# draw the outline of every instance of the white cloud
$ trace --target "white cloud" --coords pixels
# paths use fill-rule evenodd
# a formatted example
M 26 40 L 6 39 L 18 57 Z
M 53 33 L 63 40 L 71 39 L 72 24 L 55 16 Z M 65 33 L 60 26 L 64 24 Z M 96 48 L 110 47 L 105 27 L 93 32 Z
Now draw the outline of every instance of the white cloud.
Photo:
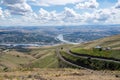
M 94 9 L 92 8 L 96 8 L 100 5 L 99 4 L 96 0 L 90 0 L 80 3 L 79 2 L 76 6 L 77 9 L 81 9 L 90 8 Z
M 10 12 L 8 10 L 4 10 L 4 12 L 1 7 L 0 9 L 0 18 L 3 18 L 1 19 L 6 18 L 7 18 L 11 16 Z
M 33 12 L 32 12 L 29 14 L 27 14 L 21 17 L 17 18 L 9 18 L 7 19 L 6 17 L 6 21 L 10 23 L 6 24 L 9 25 L 9 24 L 12 25 L 70 25 L 74 24 L 75 25 L 76 23 L 79 24 L 78 22 L 81 22 L 79 21 L 83 22 L 80 20 L 81 19 L 79 14 L 74 11 L 73 9 L 65 7 L 64 11 L 60 12 L 61 13 L 56 13 L 56 11 L 53 11 L 49 12 L 46 10 L 42 8 L 39 10 L 39 14 L 37 14 Z M 3 22 L 1 23 L 4 23 L 4 20 L 2 20 Z
M 78 15 L 73 9 L 66 7 L 64 9 L 63 15 L 65 15 L 65 17 L 76 17 Z
M 120 8 L 120 0 L 118 0 L 117 4 L 116 2 L 115 8 Z
M 11 17 L 11 13 L 7 10 L 4 10 L 3 15 L 4 13 L 4 18 L 6 18 Z
M 42 7 L 39 11 L 38 18 L 39 20 L 43 21 L 47 22 L 46 21 L 48 22 L 51 21 L 49 22 L 54 21 L 59 21 L 60 20 L 58 12 L 57 14 L 56 11 L 54 11 L 48 12 L 48 11 L 43 9 Z
M 83 14 L 84 18 L 83 16 L 84 20 L 84 22 L 88 23 L 89 25 L 89 23 L 96 24 L 96 23 L 99 24 L 107 24 L 105 23 L 109 21 L 109 19 L 112 19 L 110 18 L 116 14 L 112 12 L 114 12 L 114 10 L 112 9 L 99 9 L 97 10 L 93 11 L 95 12 L 89 13 L 87 12 Z
M 81 15 L 77 13 L 72 9 L 67 7 L 65 7 L 63 12 L 61 13 L 60 14 L 62 22 L 63 20 L 66 24 L 66 22 L 71 23 L 76 23 L 81 21 Z
M 27 13 L 28 12 L 32 12 L 31 6 L 26 3 L 26 0 L 3 0 L 3 3 L 2 3 L 5 7 L 6 5 L 6 7 L 11 13 L 12 14 L 23 15 Z
M 93 11 L 95 12 L 90 13 L 86 12 L 88 13 L 83 14 L 84 18 L 84 22 L 88 23 L 88 24 L 92 23 L 93 24 L 120 24 L 120 14 L 119 16 L 120 10 L 119 9 L 111 8 L 108 8 L 104 9 L 100 9 Z
M 120 10 L 119 9 L 115 9 L 114 8 L 110 9 L 111 11 L 111 17 L 105 22 L 115 24 L 120 24 Z M 114 12 L 114 13 L 113 14 L 113 12 Z
M 101 10 L 97 10 L 95 13 L 95 19 L 99 21 L 106 21 L 107 20 L 111 17 L 112 13 L 110 9 L 99 9 Z
M 41 3 L 46 4 L 46 6 L 55 5 L 63 5 L 71 3 L 72 4 L 78 5 L 78 3 L 82 5 L 78 7 L 81 9 L 90 8 L 97 8 L 91 11 L 85 10 L 84 13 L 78 13 L 80 12 L 75 10 L 77 9 L 66 7 L 65 7 L 63 11 L 59 12 L 54 10 L 52 11 L 48 11 L 43 8 L 43 7 L 37 12 L 33 12 L 31 8 L 32 7 L 27 4 L 29 3 L 26 3 L 26 0 L 11 0 L 14 2 L 12 2 L 9 0 L 4 0 L 4 3 L 3 3 L 7 8 L 8 9 L 4 9 L 0 8 L 0 17 L 3 17 L 1 18 L 0 19 L 0 25 L 23 25 L 21 26 L 28 25 L 29 26 L 33 25 L 37 26 L 42 25 L 72 25 L 89 24 L 104 24 L 115 23 L 113 24 L 119 23 L 120 25 L 120 14 L 119 16 L 120 10 L 116 7 L 106 8 L 102 9 L 98 8 L 98 6 L 99 4 L 95 1 L 97 0 L 70 0 L 66 0 L 65 3 L 62 3 L 63 0 L 59 1 L 55 0 L 52 0 L 50 3 L 50 0 L 47 3 L 47 0 L 41 0 L 43 2 L 40 2 L 40 0 L 30 0 L 28 1 L 34 2 L 39 1 L 40 4 Z M 18 14 L 21 16 L 17 16 L 13 14 Z M 51 2 L 55 2 L 56 3 L 51 3 Z M 118 3 L 115 5 L 116 6 Z M 72 2 L 69 2 L 70 1 Z M 14 15 L 11 15 L 12 14 Z
M 19 4 L 17 3 L 21 4 L 25 2 L 27 0 L 3 0 L 3 3 L 7 5 L 10 5 Z
M 82 14 L 80 14 L 76 12 L 73 9 L 66 7 L 63 9 L 65 10 L 59 13 L 55 12 L 57 11 L 52 11 L 50 12 L 42 8 L 40 9 L 38 14 L 37 14 L 33 12 L 29 13 L 30 14 L 25 14 L 24 16 L 17 18 L 10 17 L 2 19 L 1 21 L 0 19 L 0 26 L 1 24 L 7 25 L 22 25 L 22 26 L 26 25 L 30 26 L 28 25 L 37 25 L 35 26 L 39 25 L 37 26 L 42 25 L 73 25 L 88 24 L 104 24 L 115 23 L 113 24 L 119 23 L 120 19 L 120 14 L 119 16 L 120 10 L 112 8 L 110 9 L 104 9 L 94 10 L 94 12 L 86 12 Z M 7 15 L 9 15 L 9 12 L 8 11 L 3 11 L 2 10 L 2 14 L 6 14 L 4 13 L 6 12 Z M 5 22 L 9 22 L 6 24 L 5 23 Z
M 23 15 L 27 13 L 28 12 L 32 12 L 32 11 L 31 7 L 27 4 L 25 3 L 21 3 L 23 4 L 16 4 L 8 6 L 7 9 L 10 10 L 11 13 L 14 14 Z
M 84 1 L 86 0 L 27 0 L 30 2 L 35 5 L 45 6 L 56 5 L 60 5 L 73 4 Z
M 40 15 L 39 13 L 40 18 L 44 20 L 44 19 L 47 20 L 45 19 L 49 20 L 51 16 L 50 13 L 42 8 L 39 10 Z
M 0 9 L 0 18 L 3 14 L 3 12 L 1 8 Z
M 83 18 L 83 21 L 86 23 L 94 23 L 94 21 L 95 17 L 93 13 L 84 12 L 86 13 L 82 14 Z

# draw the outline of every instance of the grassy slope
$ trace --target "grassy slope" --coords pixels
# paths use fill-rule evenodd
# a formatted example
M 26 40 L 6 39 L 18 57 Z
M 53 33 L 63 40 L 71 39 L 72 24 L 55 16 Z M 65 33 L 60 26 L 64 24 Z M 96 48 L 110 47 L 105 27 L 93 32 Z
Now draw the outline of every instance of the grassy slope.
M 107 44 L 112 46 L 114 50 L 115 49 L 120 49 L 119 43 L 120 39 L 120 35 L 116 35 L 118 36 L 109 37 L 111 38 L 106 38 L 82 44 L 76 45 L 77 46 L 69 45 L 63 45 L 50 47 L 46 47 L 35 49 L 31 49 L 31 51 L 27 53 L 28 52 L 24 52 L 12 51 L 6 53 L 1 56 L 0 57 L 0 69 L 4 68 L 4 66 L 6 66 L 10 68 L 14 68 L 18 67 L 20 63 L 26 64 L 27 63 L 31 62 L 31 65 L 34 67 L 42 67 L 40 68 L 46 67 L 44 68 L 52 67 L 56 67 L 58 62 L 57 61 L 56 56 L 54 52 L 56 48 L 64 47 L 62 48 L 66 49 L 64 48 L 71 48 L 69 47 L 76 48 L 83 48 L 88 49 L 93 47 L 97 45 L 101 45 L 106 46 Z M 82 79 L 86 80 L 90 79 L 101 80 L 101 78 L 105 80 L 110 80 L 108 79 L 115 80 L 119 80 L 120 78 L 120 77 L 116 75 L 118 75 L 120 74 L 119 70 L 116 74 L 116 72 L 107 71 L 103 71 L 97 72 L 98 71 L 92 72 L 90 72 L 86 70 L 86 71 L 77 70 L 73 69 L 75 70 L 68 69 L 70 70 L 63 69 L 59 70 L 58 69 L 50 70 L 52 69 L 43 70 L 45 69 L 40 70 L 36 69 L 37 70 L 23 72 L 22 71 L 12 72 L 6 72 L 8 73 L 1 72 L 0 75 L 0 79 L 2 80 L 7 78 L 8 79 L 20 79 L 22 78 L 18 76 L 26 77 L 24 78 L 27 79 L 31 77 L 31 75 L 33 80 L 34 78 L 34 76 L 39 76 L 46 79 L 51 79 L 58 80 L 58 77 L 62 80 L 64 79 L 71 80 L 74 78 L 75 80 Z M 110 40 L 114 40 L 109 44 L 105 42 L 110 42 Z M 18 54 L 21 57 L 17 57 Z M 88 72 L 89 72 L 89 76 L 88 73 Z M 104 74 L 104 78 L 103 76 Z M 115 40 L 116 39 L 118 40 Z
M 20 52 L 18 52 L 14 50 L 12 51 L 8 51 L 10 52 L 2 53 L 4 54 L 0 56 L 0 63 L 1 69 L 3 69 L 7 67 L 7 68 L 12 69 L 16 69 L 21 67 L 20 64 L 25 64 L 29 62 L 30 61 L 34 60 L 36 58 L 33 57 Z
M 75 47 L 79 47 L 87 49 L 92 48 L 99 45 L 100 46 L 107 47 L 108 47 L 108 46 L 113 48 L 111 49 L 120 49 L 120 35 L 116 35 L 114 36 L 108 37 L 96 40 L 85 43 L 78 45 Z
M 71 49 L 74 53 L 75 52 L 85 54 L 93 55 L 98 56 L 111 57 L 115 58 L 120 59 L 120 35 L 116 35 L 116 36 L 107 37 L 102 39 L 96 40 L 86 43 L 85 43 L 78 45 Z M 93 49 L 93 48 L 97 46 L 106 47 L 110 47 L 113 49 L 111 50 L 103 50 L 101 51 Z
M 24 64 L 29 63 L 33 66 L 31 67 L 49 68 L 54 68 L 58 66 L 58 63 L 57 58 L 55 53 L 55 49 L 58 48 L 59 48 L 63 47 L 64 49 L 68 48 L 72 48 L 71 47 L 76 49 L 78 48 L 82 48 L 89 49 L 98 45 L 105 46 L 103 47 L 109 46 L 113 48 L 114 49 L 120 49 L 120 35 L 116 35 L 116 36 L 109 37 L 97 40 L 92 41 L 90 42 L 77 45 L 73 46 L 74 45 L 67 45 L 67 44 L 56 46 L 52 46 L 52 47 L 50 46 L 38 48 L 32 49 L 31 48 L 30 52 L 23 52 L 12 50 L 14 51 L 10 51 L 4 54 L 0 57 L 0 69 L 5 68 L 3 67 L 14 68 L 20 67 L 20 64 Z M 114 56 L 118 58 L 120 57 L 119 53 L 118 55 L 119 51 L 118 53 L 111 54 L 111 56 Z M 19 55 L 19 57 L 16 56 Z
M 49 50 L 45 51 L 47 50 L 43 50 L 44 53 L 41 54 L 42 56 L 31 63 L 32 67 L 38 67 L 42 68 L 53 67 L 57 67 L 58 61 L 57 63 L 57 59 L 55 53 L 53 49 Z M 40 52 L 39 55 L 40 57 Z M 38 55 L 37 53 L 36 55 Z
M 30 51 L 17 50 L 16 52 L 16 50 L 12 50 L 4 53 L 0 56 L 0 70 L 2 70 L 7 67 L 9 69 L 17 69 L 22 67 L 21 64 L 26 64 L 24 65 L 29 64 L 30 64 L 30 66 L 37 68 L 57 68 L 58 66 L 58 61 L 57 57 L 55 53 L 55 49 L 57 48 L 61 48 L 62 47 L 66 48 L 70 46 L 71 46 L 73 45 L 68 45 L 64 44 L 66 45 L 51 46 L 53 47 L 49 46 L 38 48 L 31 48 Z
M 66 45 L 52 46 L 54 47 L 49 46 L 51 47 L 46 47 L 38 49 L 32 51 L 31 55 L 37 56 L 35 55 L 39 56 L 40 56 L 40 57 L 31 63 L 32 67 L 36 67 L 39 68 L 37 67 L 44 68 L 57 68 L 58 66 L 58 62 L 57 57 L 55 51 L 56 48 L 62 48 L 60 47 L 67 48 L 71 46 L 73 45 L 68 45 L 64 44 Z M 41 57 L 41 55 L 42 55 L 42 56 Z

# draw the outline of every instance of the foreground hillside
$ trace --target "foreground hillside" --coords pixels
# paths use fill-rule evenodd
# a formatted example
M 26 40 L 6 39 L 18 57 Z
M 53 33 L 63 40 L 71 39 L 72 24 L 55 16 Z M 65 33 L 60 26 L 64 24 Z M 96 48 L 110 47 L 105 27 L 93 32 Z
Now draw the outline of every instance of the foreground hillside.
M 56 48 L 60 48 L 62 47 L 67 48 L 73 45 L 60 45 L 58 46 L 48 46 L 37 48 L 39 47 L 32 47 L 25 49 L 1 49 L 0 52 L 0 71 L 4 71 L 19 70 L 27 70 L 25 69 L 29 70 L 29 68 L 58 68 L 58 63 L 59 65 L 58 61 L 57 56 L 55 52 Z
M 61 48 L 62 47 L 64 49 L 68 49 L 68 48 L 72 50 L 77 49 L 78 49 L 78 50 L 82 48 L 83 49 L 90 49 L 95 47 L 99 45 L 99 46 L 106 47 L 111 47 L 111 49 L 117 50 L 114 56 L 117 55 L 116 57 L 120 58 L 119 57 L 120 52 L 119 54 L 120 46 L 120 35 L 115 35 L 115 36 L 103 38 L 103 39 L 96 40 L 89 42 L 76 45 L 68 45 L 68 44 L 56 46 L 49 46 L 38 48 L 30 48 L 23 50 L 25 49 L 1 49 L 0 52 L 1 56 L 0 57 L 0 70 L 8 69 L 9 72 L 9 69 L 20 69 L 24 66 L 22 65 L 26 66 L 30 66 L 34 68 L 34 67 L 37 68 L 58 68 L 58 63 L 59 65 L 58 61 L 57 56 L 55 52 L 57 48 Z
M 55 51 L 57 50 L 55 49 L 61 49 L 65 51 L 69 49 L 73 50 L 76 49 L 84 49 L 88 50 L 93 48 L 97 46 L 108 47 L 109 47 L 112 49 L 110 50 L 120 50 L 120 35 L 116 35 L 116 36 L 109 37 L 97 40 L 96 40 L 89 42 L 76 45 L 70 45 L 66 44 L 62 45 L 51 46 L 39 47 L 41 48 L 32 47 L 25 49 L 0 49 L 0 79 L 3 80 L 8 79 L 26 80 L 30 79 L 37 80 L 60 80 L 58 79 L 65 80 L 81 80 L 79 79 L 86 80 L 107 80 L 119 80 L 120 78 L 120 71 L 113 71 L 107 70 L 109 71 L 104 70 L 98 71 L 89 70 L 77 69 L 65 69 L 63 68 L 59 69 L 60 67 L 57 55 Z M 118 58 L 120 55 L 119 51 L 117 53 Z M 42 69 L 45 68 L 47 69 Z
M 63 68 L 65 69 L 35 69 L 31 71 L 21 71 L 7 72 L 8 73 L 4 72 L 0 73 L 0 80 L 120 80 L 120 72 L 118 71 L 92 71 L 84 70 L 76 69 L 72 69 L 66 68 L 68 69 Z

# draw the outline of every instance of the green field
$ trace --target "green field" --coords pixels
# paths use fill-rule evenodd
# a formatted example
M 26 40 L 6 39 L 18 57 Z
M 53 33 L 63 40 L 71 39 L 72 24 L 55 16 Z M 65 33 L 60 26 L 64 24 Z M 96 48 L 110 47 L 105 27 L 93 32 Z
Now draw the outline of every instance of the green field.
M 92 48 L 94 49 L 87 49 L 77 48 L 73 48 L 75 49 L 71 49 L 71 51 L 77 53 L 82 54 L 86 54 L 94 56 L 109 57 L 112 58 L 120 59 L 120 50 L 101 50 L 101 51 L 97 49 Z
M 104 60 L 102 60 L 98 58 L 94 58 L 90 57 L 92 58 L 87 57 L 83 57 L 75 56 L 71 55 L 64 51 L 60 51 L 61 56 L 67 61 L 77 65 L 81 67 L 82 67 L 95 70 L 107 70 L 105 69 L 112 70 L 120 70 L 120 63 L 112 61 Z M 66 64 L 60 63 L 64 66 L 68 64 Z M 70 66 L 72 65 L 68 66 L 66 67 L 72 67 Z M 75 68 L 77 68 L 76 66 Z
M 81 54 L 88 54 L 94 56 L 95 56 L 110 57 L 118 59 L 120 59 L 120 35 L 116 35 L 114 36 L 108 37 L 96 40 L 85 43 L 82 43 L 73 47 L 72 49 L 71 47 L 71 51 L 74 52 Z M 102 49 L 103 50 L 95 49 L 96 46 L 100 46 Z M 104 48 L 108 48 L 106 47 L 110 47 L 110 50 L 104 50 Z

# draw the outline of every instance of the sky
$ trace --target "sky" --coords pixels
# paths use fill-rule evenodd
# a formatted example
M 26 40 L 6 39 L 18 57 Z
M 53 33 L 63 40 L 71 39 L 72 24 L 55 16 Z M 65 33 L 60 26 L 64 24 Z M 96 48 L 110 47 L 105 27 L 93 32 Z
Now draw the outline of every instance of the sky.
M 70 25 L 88 25 L 95 24 L 93 25 L 101 24 L 105 25 L 112 24 L 120 24 L 120 0 L 0 0 L 0 26 L 53 26 Z

